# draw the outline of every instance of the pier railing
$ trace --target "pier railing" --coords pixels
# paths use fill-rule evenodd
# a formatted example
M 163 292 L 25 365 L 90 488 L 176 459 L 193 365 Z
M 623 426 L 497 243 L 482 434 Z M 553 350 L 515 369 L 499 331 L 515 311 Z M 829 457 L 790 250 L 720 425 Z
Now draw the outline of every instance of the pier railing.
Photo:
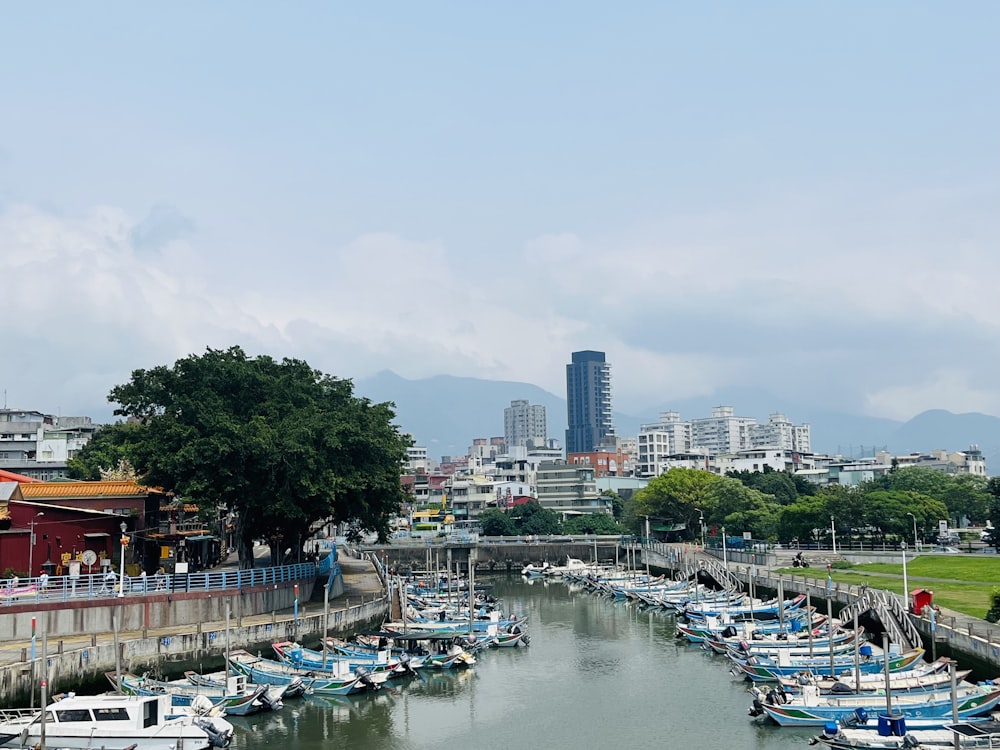
M 274 567 L 204 571 L 196 573 L 162 574 L 121 578 L 120 574 L 88 574 L 77 576 L 65 576 L 0 579 L 0 607 L 42 601 L 47 602 L 102 599 L 121 597 L 140 597 L 150 594 L 180 592 L 223 591 L 283 583 L 317 577 L 317 565 L 314 561 Z M 338 566 L 334 562 L 334 575 Z

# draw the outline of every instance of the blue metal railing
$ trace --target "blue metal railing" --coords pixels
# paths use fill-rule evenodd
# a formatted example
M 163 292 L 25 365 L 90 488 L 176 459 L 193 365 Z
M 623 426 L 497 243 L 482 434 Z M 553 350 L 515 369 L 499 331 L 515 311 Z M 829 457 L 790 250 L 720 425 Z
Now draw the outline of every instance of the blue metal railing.
M 144 596 L 148 594 L 180 592 L 223 591 L 290 582 L 317 577 L 317 563 L 307 562 L 283 566 L 247 569 L 232 569 L 184 574 L 162 574 L 133 577 L 125 576 L 123 588 L 119 574 L 86 574 L 75 577 L 63 576 L 42 577 L 23 579 L 0 579 L 0 606 L 40 601 L 61 601 Z M 331 575 L 339 574 L 339 566 L 335 562 Z

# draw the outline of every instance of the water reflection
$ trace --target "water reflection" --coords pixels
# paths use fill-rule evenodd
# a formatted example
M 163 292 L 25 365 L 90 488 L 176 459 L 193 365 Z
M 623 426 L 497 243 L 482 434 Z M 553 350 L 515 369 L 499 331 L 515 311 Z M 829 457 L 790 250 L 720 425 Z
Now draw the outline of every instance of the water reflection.
M 560 582 L 524 582 L 519 579 L 496 578 L 494 593 L 503 599 L 508 611 L 529 614 L 530 647 L 518 649 L 495 649 L 478 654 L 475 669 L 457 671 L 426 671 L 379 692 L 340 697 L 310 697 L 288 701 L 280 712 L 236 719 L 235 750 L 258 750 L 279 746 L 280 750 L 322 750 L 341 745 L 356 750 L 436 750 L 442 747 L 506 747 L 578 750 L 594 746 L 748 748 L 771 750 L 805 746 L 810 732 L 755 726 L 745 714 L 749 701 L 744 684 L 731 676 L 724 661 L 674 638 L 672 616 L 575 590 Z

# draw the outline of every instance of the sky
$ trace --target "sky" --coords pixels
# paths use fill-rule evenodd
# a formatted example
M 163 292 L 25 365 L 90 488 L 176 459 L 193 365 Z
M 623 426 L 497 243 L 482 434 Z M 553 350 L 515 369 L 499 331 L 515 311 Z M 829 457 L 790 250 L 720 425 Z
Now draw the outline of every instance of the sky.
M 626 412 L 737 388 L 763 388 L 795 403 L 903 420 L 932 408 L 1000 414 L 1000 251 L 1000 5 L 994 2 L 548 2 L 544 3 L 120 2 L 6 4 L 0 30 L 0 272 L 5 314 L 0 379 L 6 406 L 66 415 L 110 415 L 107 393 L 136 370 L 239 344 L 250 354 L 298 358 L 333 376 L 360 379 L 387 368 L 410 380 L 440 374 L 530 382 L 562 396 L 571 351 L 604 350 L 613 367 L 615 407 Z

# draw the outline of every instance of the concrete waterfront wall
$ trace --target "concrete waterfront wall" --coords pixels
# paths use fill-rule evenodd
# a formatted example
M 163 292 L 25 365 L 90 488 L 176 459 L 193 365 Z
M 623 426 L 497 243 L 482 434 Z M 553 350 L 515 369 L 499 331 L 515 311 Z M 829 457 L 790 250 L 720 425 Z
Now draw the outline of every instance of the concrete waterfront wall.
M 88 600 L 43 600 L 6 606 L 0 617 L 0 641 L 26 641 L 32 637 L 32 618 L 36 618 L 39 631 L 54 639 L 89 633 L 113 632 L 116 626 L 114 618 L 118 618 L 117 628 L 121 632 L 169 627 L 181 624 L 220 621 L 225 619 L 228 604 L 232 618 L 239 620 L 244 616 L 262 612 L 279 611 L 293 607 L 298 584 L 299 601 L 309 601 L 316 579 L 303 580 L 238 589 L 185 592 L 165 592 L 134 596 Z
M 119 639 L 117 660 L 113 635 L 93 636 L 90 644 L 80 646 L 78 638 L 70 649 L 59 639 L 47 637 L 47 674 L 50 694 L 66 690 L 83 690 L 92 685 L 96 691 L 110 688 L 104 673 L 114 672 L 119 664 L 122 670 L 139 674 L 147 671 L 177 677 L 186 669 L 209 669 L 222 667 L 227 646 L 268 656 L 272 655 L 271 643 L 293 639 L 306 644 L 317 644 L 324 633 L 342 637 L 381 624 L 388 610 L 388 600 L 382 595 L 331 611 L 326 619 L 323 604 L 309 603 L 307 613 L 301 609 L 298 621 L 287 615 L 255 618 L 238 626 L 232 618 L 227 638 L 224 620 L 205 623 L 197 621 L 191 632 L 148 634 L 144 637 Z M 21 661 L 0 667 L 0 698 L 4 705 L 28 705 L 31 701 L 31 690 L 34 685 L 36 706 L 38 699 L 38 687 L 42 673 L 42 641 L 39 637 L 36 641 L 36 661 L 32 663 L 26 649 Z

